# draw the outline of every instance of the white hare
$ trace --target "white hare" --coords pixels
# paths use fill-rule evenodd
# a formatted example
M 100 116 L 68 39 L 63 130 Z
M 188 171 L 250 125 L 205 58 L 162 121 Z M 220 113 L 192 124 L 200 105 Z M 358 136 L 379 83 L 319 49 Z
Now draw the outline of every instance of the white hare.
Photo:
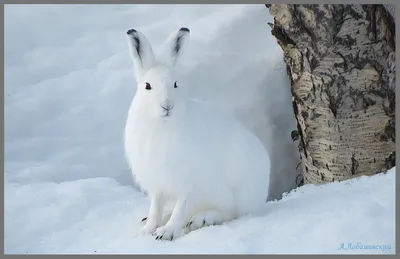
M 150 208 L 141 233 L 155 235 L 157 239 L 166 239 L 170 240 L 190 231 L 205 226 L 218 224 L 255 211 L 264 205 L 268 194 L 270 167 L 269 156 L 260 141 L 231 115 L 220 112 L 210 106 L 189 100 L 179 93 L 180 87 L 186 87 L 177 83 L 178 79 L 174 76 L 172 71 L 190 32 L 188 28 L 181 28 L 168 39 L 163 57 L 156 59 L 148 41 L 143 34 L 133 29 L 127 31 L 128 41 L 133 59 L 137 83 L 137 90 L 129 110 L 125 131 L 125 150 L 127 159 L 136 181 L 150 197 Z M 167 204 L 172 205 L 172 213 L 168 214 L 165 211 Z

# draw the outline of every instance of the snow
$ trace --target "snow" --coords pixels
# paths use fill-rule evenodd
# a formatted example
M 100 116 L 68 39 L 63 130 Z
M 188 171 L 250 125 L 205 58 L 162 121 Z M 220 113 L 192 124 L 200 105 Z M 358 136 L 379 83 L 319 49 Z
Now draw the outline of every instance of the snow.
M 394 169 L 385 174 L 317 187 L 304 185 L 281 200 L 268 202 L 259 214 L 247 216 L 222 225 L 201 229 L 171 242 L 161 242 L 135 235 L 141 226 L 140 219 L 145 216 L 150 201 L 135 188 L 124 158 L 122 135 L 128 108 L 135 91 L 135 82 L 125 37 L 126 30 L 133 27 L 144 33 L 157 50 L 171 32 L 182 26 L 191 28 L 191 37 L 186 54 L 181 60 L 181 76 L 180 87 L 191 98 L 212 103 L 237 115 L 245 125 L 259 137 L 270 152 L 273 176 L 271 180 L 273 198 L 280 198 L 282 193 L 294 189 L 297 159 L 296 144 L 291 142 L 290 133 L 295 127 L 290 100 L 290 92 L 281 50 L 271 35 L 267 22 L 273 21 L 264 5 L 5 5 L 5 175 L 5 242 L 5 254 L 68 253 L 348 253 L 394 253 L 395 249 L 395 174 Z M 369 245 L 391 245 L 390 249 L 358 249 L 338 250 L 340 244 L 357 243 Z
M 281 200 L 268 202 L 260 213 L 246 216 L 219 226 L 215 226 L 199 229 L 173 241 L 156 241 L 152 236 L 140 236 L 136 234 L 142 226 L 140 220 L 145 215 L 149 204 L 149 200 L 129 186 L 123 186 L 109 178 L 86 179 L 60 183 L 7 184 L 5 190 L 5 253 L 44 253 L 48 254 L 63 253 L 67 254 L 80 253 L 122 254 L 137 253 L 192 253 L 211 254 L 224 253 L 279 254 L 366 253 L 395 254 L 395 169 L 387 173 L 318 187 L 309 185 L 301 187 L 290 193 Z M 382 245 L 382 249 L 350 249 L 348 243 L 364 245 Z M 343 242 L 346 249 L 338 250 Z

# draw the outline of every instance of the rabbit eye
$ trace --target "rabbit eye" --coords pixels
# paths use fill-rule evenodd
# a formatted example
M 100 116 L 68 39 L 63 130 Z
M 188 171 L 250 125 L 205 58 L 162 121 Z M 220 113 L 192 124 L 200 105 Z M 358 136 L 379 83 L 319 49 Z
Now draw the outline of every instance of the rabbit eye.
M 175 88 L 179 87 L 177 85 L 177 81 L 175 81 L 174 85 L 174 89 Z
M 147 90 L 151 90 L 152 89 L 150 84 L 146 82 L 146 86 L 145 89 Z

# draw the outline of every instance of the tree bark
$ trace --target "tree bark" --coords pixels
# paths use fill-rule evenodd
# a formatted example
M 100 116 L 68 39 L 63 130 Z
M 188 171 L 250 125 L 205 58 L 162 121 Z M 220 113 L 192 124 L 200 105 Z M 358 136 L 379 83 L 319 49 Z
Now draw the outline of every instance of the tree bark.
M 284 57 L 291 82 L 291 87 L 293 108 L 297 122 L 297 131 L 299 138 L 299 149 L 304 175 L 304 183 L 320 184 L 335 181 L 339 181 L 363 175 L 371 175 L 387 170 L 395 165 L 395 26 L 394 19 L 382 5 L 298 5 L 272 4 L 267 6 L 274 17 L 274 23 L 271 31 L 284 52 Z

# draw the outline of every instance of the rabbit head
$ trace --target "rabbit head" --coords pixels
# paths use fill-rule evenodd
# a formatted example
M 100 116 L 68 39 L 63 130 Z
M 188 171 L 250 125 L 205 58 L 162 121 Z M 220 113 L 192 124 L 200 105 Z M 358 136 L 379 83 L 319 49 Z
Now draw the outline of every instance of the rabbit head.
M 181 52 L 183 45 L 189 36 L 190 32 L 188 28 L 180 28 L 178 31 L 173 33 L 167 40 L 164 45 L 164 49 L 161 57 L 156 58 L 149 42 L 145 36 L 134 28 L 127 31 L 129 48 L 134 62 L 134 68 L 137 81 L 137 91 L 135 96 L 136 102 L 138 102 L 146 108 L 146 112 L 156 116 L 169 116 L 173 114 L 177 99 L 176 97 L 179 90 L 179 83 L 173 75 L 173 69 Z

